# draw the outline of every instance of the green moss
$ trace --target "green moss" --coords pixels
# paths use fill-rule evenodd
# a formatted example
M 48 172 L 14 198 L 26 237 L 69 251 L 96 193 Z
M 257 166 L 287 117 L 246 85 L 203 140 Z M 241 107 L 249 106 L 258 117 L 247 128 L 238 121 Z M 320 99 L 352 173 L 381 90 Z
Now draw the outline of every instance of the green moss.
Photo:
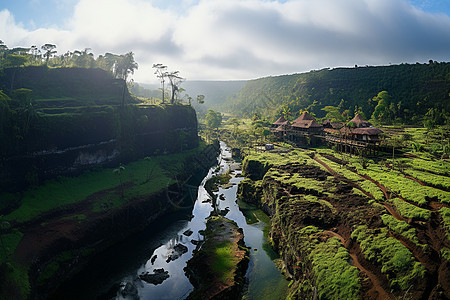
M 450 208 L 444 207 L 442 207 L 439 211 L 440 215 L 441 214 L 443 221 L 443 226 L 447 231 L 446 235 L 448 240 L 450 241 Z
M 4 277 L 0 282 L 0 291 L 13 294 L 9 297 L 9 295 L 0 295 L 0 299 L 28 299 L 31 289 L 29 281 L 28 273 L 28 269 L 22 265 L 18 263 L 14 262 L 7 262 L 5 265 L 5 272 L 3 273 Z
M 0 264 L 1 264 L 9 260 L 12 256 L 13 255 L 16 248 L 23 236 L 23 233 L 16 229 L 13 229 L 10 233 L 0 234 L 0 239 L 1 243 L 0 245 L 1 249 L 0 250 Z
M 319 299 L 357 299 L 360 292 L 361 284 L 358 275 L 358 269 L 348 263 L 350 259 L 349 253 L 343 246 L 339 239 L 335 237 L 329 239 L 324 243 L 318 244 L 311 253 L 309 257 L 312 263 L 318 289 Z
M 388 200 L 393 204 L 393 205 L 396 211 L 400 213 L 404 218 L 413 219 L 417 219 L 426 221 L 430 218 L 431 214 L 431 211 L 427 209 L 421 208 L 418 207 L 409 203 L 398 198 L 392 198 Z
M 57 272 L 66 267 L 72 262 L 75 257 L 76 253 L 75 251 L 66 251 L 62 253 L 61 253 L 48 264 L 47 264 L 39 275 L 38 280 L 38 285 L 43 286 L 45 285 L 48 280 L 57 274 Z
M 427 248 L 427 245 L 421 244 L 418 239 L 416 230 L 404 221 L 401 221 L 396 219 L 391 215 L 387 214 L 383 214 L 380 219 L 382 219 L 384 224 L 388 226 L 391 231 L 395 233 L 404 237 L 418 246 L 424 249 Z
M 225 281 L 232 276 L 233 267 L 234 263 L 232 255 L 232 243 L 229 241 L 224 241 L 217 245 L 216 244 L 214 258 L 212 262 L 211 268 L 218 276 L 221 280 Z
M 415 260 L 411 252 L 399 241 L 389 236 L 388 229 L 384 228 L 373 230 L 364 225 L 360 225 L 352 233 L 351 237 L 359 243 L 365 257 L 374 264 L 381 266 L 381 270 L 387 277 L 393 290 L 407 290 L 413 284 L 419 281 L 425 276 L 426 270 L 420 263 Z

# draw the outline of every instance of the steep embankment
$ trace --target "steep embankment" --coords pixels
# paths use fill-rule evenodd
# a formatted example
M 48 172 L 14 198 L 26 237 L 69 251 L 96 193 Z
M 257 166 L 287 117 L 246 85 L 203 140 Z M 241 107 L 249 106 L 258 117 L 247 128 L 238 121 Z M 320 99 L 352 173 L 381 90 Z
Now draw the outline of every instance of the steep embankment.
M 72 273 L 80 269 L 90 256 L 137 230 L 141 229 L 166 213 L 177 209 L 181 206 L 191 206 L 194 200 L 188 197 L 192 193 L 185 190 L 185 182 L 189 181 L 189 185 L 198 184 L 210 166 L 216 162 L 218 147 L 210 145 L 201 147 L 178 154 L 158 156 L 124 165 L 122 169 L 107 169 L 88 172 L 74 178 L 60 177 L 34 189 L 23 192 L 22 205 L 10 214 L 4 216 L 2 222 L 9 225 L 3 229 L 1 237 L 6 246 L 3 250 L 1 274 L 4 279 L 0 287 L 0 298 L 26 299 L 30 293 L 33 298 L 44 298 L 64 280 L 68 279 Z
M 22 190 L 25 186 L 36 185 L 45 180 L 59 175 L 78 174 L 84 170 L 98 165 L 111 166 L 151 155 L 176 152 L 193 148 L 198 146 L 196 113 L 191 106 L 171 105 L 163 106 L 130 104 L 133 100 L 124 87 L 124 81 L 113 78 L 103 70 L 95 69 L 77 69 L 71 68 L 49 69 L 45 67 L 30 67 L 28 68 L 5 69 L 0 78 L 0 87 L 9 87 L 14 73 L 14 90 L 9 89 L 3 90 L 12 98 L 0 106 L 0 139 L 0 158 L 2 166 L 0 173 L 0 186 L 1 190 L 16 191 Z M 19 89 L 26 88 L 28 92 Z
M 332 299 L 394 299 L 400 297 L 408 297 L 412 299 L 441 299 L 450 296 L 448 281 L 450 274 L 449 252 L 450 242 L 448 235 L 450 193 L 439 189 L 426 187 L 406 177 L 397 171 L 390 170 L 372 163 L 364 170 L 356 158 L 351 158 L 351 166 L 344 166 L 338 155 L 329 150 L 320 150 L 322 154 L 295 150 L 288 153 L 265 153 L 246 157 L 242 166 L 247 177 L 239 186 L 239 195 L 242 200 L 256 203 L 271 216 L 271 228 L 270 235 L 273 247 L 279 252 L 284 262 L 286 275 L 293 281 L 290 285 L 290 297 L 304 299 L 317 295 L 321 298 Z M 444 173 L 450 168 L 450 161 L 426 162 Z M 412 165 L 403 172 L 413 170 Z
M 92 69 L 50 69 L 46 67 L 4 69 L 0 77 L 0 86 L 11 99 L 1 95 L 0 104 L 0 166 L 0 251 L 0 299 L 43 298 L 88 259 L 90 255 L 146 225 L 181 204 L 192 205 L 189 199 L 184 199 L 183 182 L 201 180 L 196 175 L 205 171 L 216 159 L 219 146 L 199 146 L 196 115 L 192 107 L 183 105 L 149 106 L 133 104 L 123 80 L 114 79 L 104 71 Z

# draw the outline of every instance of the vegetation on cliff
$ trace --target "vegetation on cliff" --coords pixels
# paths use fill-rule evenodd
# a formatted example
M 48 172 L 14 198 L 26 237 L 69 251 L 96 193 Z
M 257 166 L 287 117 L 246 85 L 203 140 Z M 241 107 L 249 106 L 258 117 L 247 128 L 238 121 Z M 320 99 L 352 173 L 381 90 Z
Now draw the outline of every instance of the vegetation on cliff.
M 122 165 L 118 168 L 100 168 L 86 172 L 76 177 L 59 177 L 45 182 L 41 185 L 17 194 L 0 193 L 0 198 L 15 196 L 20 203 L 18 208 L 1 217 L 2 229 L 0 236 L 2 242 L 0 256 L 2 269 L 3 283 L 0 287 L 0 294 L 17 299 L 26 298 L 30 291 L 30 283 L 34 294 L 45 293 L 77 265 L 72 262 L 82 262 L 85 257 L 95 252 L 97 241 L 108 243 L 121 238 L 128 232 L 135 231 L 167 211 L 176 210 L 179 205 L 192 205 L 194 199 L 184 199 L 182 182 L 208 167 L 211 162 L 215 161 L 216 151 L 209 146 L 203 146 L 176 154 L 155 156 Z M 24 280 L 17 280 L 18 276 Z
M 324 299 L 355 298 L 366 299 L 404 297 L 415 299 L 448 297 L 450 290 L 445 278 L 450 275 L 446 256 L 450 245 L 448 234 L 448 202 L 450 194 L 442 185 L 428 186 L 411 175 L 420 168 L 421 176 L 429 175 L 448 177 L 449 160 L 428 160 L 422 164 L 419 158 L 402 157 L 403 164 L 396 162 L 394 170 L 392 160 L 387 156 L 371 160 L 363 166 L 361 158 L 344 156 L 331 150 L 319 149 L 315 152 L 296 149 L 282 150 L 286 153 L 258 153 L 247 155 L 243 162 L 243 171 L 247 178 L 239 184 L 238 195 L 241 200 L 259 205 L 271 218 L 270 238 L 274 249 L 280 253 L 285 265 L 284 271 L 291 280 L 289 298 L 302 299 L 317 296 Z

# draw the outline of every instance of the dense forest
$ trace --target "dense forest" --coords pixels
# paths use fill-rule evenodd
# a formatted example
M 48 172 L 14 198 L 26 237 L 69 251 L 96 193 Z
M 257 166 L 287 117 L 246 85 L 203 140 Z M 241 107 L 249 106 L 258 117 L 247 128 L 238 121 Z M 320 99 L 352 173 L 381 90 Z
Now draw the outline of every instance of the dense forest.
M 244 115 L 264 114 L 274 117 L 284 111 L 292 113 L 294 118 L 300 110 L 307 110 L 320 118 L 325 117 L 330 110 L 337 109 L 343 118 L 352 118 L 355 111 L 362 111 L 366 117 L 385 124 L 394 123 L 419 124 L 423 125 L 424 115 L 435 124 L 443 124 L 449 121 L 450 115 L 450 63 L 431 61 L 427 64 L 407 64 L 373 67 L 369 66 L 363 67 L 326 69 L 305 73 L 264 78 L 248 81 L 241 91 L 232 97 L 223 105 L 225 109 L 237 114 Z M 372 114 L 377 110 L 376 116 Z

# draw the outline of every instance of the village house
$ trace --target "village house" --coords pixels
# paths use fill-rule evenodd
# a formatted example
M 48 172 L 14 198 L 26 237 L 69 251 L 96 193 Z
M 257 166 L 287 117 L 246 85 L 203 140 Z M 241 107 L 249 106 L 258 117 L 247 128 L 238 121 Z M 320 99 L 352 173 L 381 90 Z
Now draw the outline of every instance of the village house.
M 384 132 L 378 128 L 374 127 L 358 113 L 353 119 L 346 123 L 333 123 L 326 119 L 322 125 L 317 123 L 315 119 L 307 112 L 303 112 L 298 118 L 291 122 L 282 117 L 272 124 L 271 130 L 275 136 L 281 139 L 288 140 L 300 144 L 307 142 L 309 144 L 316 144 L 320 140 L 331 145 L 335 145 L 340 149 L 353 151 L 357 148 L 362 148 L 373 149 L 380 144 L 380 134 Z

